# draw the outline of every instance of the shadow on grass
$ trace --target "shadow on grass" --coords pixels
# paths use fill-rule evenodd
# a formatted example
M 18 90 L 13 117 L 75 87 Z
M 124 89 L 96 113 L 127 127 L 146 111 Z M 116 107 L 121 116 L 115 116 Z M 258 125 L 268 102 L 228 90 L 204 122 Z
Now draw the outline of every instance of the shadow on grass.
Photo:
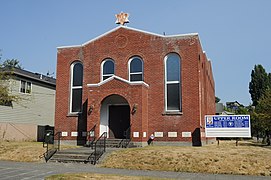
M 239 143 L 238 146 L 248 146 L 257 147 L 266 148 L 271 150 L 271 146 L 269 145 L 258 142 L 249 142 L 245 143 Z

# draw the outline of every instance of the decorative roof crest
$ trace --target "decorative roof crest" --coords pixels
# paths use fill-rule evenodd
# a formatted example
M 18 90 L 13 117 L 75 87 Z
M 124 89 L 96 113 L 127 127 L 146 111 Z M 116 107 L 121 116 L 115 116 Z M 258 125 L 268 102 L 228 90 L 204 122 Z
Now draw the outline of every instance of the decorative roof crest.
M 127 13 L 125 13 L 121 12 L 121 13 L 115 15 L 117 19 L 115 23 L 118 24 L 124 25 L 125 23 L 129 23 L 128 16 L 129 18 L 129 14 Z

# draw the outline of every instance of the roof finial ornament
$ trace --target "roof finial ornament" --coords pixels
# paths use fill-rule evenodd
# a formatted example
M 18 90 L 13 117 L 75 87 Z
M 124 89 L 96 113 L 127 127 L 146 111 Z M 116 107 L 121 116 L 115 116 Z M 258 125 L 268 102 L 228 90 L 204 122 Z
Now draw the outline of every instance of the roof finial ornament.
M 128 16 L 129 18 L 129 14 L 127 13 L 125 13 L 121 12 L 121 13 L 115 15 L 117 19 L 115 23 L 118 24 L 124 25 L 125 23 L 129 23 Z

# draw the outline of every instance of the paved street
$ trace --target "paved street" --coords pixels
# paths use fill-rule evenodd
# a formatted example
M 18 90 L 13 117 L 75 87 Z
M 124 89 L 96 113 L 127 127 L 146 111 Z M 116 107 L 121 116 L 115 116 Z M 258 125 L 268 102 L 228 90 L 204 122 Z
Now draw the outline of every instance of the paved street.
M 256 180 L 271 179 L 271 177 L 248 176 L 228 175 L 219 175 L 196 173 L 169 172 L 155 171 L 147 171 L 133 170 L 119 169 L 101 168 L 88 164 L 82 164 L 60 163 L 26 163 L 6 161 L 0 161 L 0 180 L 12 180 L 21 179 L 25 180 L 30 179 L 43 179 L 50 175 L 64 173 L 69 173 L 84 172 L 106 174 L 114 174 L 136 176 L 146 176 L 157 177 L 170 178 L 192 180 L 200 179 L 201 180 Z

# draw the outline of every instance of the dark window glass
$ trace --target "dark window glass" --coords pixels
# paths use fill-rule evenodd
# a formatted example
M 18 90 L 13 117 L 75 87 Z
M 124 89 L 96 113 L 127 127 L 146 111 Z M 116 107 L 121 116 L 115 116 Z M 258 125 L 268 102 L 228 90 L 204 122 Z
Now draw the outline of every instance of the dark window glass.
M 83 76 L 83 66 L 81 63 L 77 62 L 76 62 L 70 67 L 72 68 L 71 93 L 71 108 L 70 106 L 71 113 L 76 113 L 81 111 L 82 96 L 82 92 Z
M 83 74 L 83 67 L 81 63 L 76 63 L 75 65 L 74 63 L 73 72 L 73 86 L 82 86 Z
M 72 92 L 72 112 L 79 112 L 81 111 L 82 97 L 82 89 L 80 88 L 78 89 L 73 89 Z
M 103 75 L 110 74 L 114 74 L 114 62 L 110 60 L 107 60 L 103 65 Z
M 26 91 L 26 81 L 21 81 L 21 87 L 20 92 L 25 93 Z
M 141 74 L 131 74 L 130 77 L 130 81 L 143 81 L 143 75 Z
M 180 87 L 179 83 L 175 83 L 177 84 L 167 84 L 167 110 L 180 110 Z
M 179 81 L 180 79 L 180 59 L 178 55 L 176 54 L 170 54 L 167 59 L 166 62 L 167 79 L 167 81 Z
M 143 71 L 143 68 L 141 59 L 137 58 L 133 58 L 133 59 L 130 63 L 130 73 L 141 72 Z

